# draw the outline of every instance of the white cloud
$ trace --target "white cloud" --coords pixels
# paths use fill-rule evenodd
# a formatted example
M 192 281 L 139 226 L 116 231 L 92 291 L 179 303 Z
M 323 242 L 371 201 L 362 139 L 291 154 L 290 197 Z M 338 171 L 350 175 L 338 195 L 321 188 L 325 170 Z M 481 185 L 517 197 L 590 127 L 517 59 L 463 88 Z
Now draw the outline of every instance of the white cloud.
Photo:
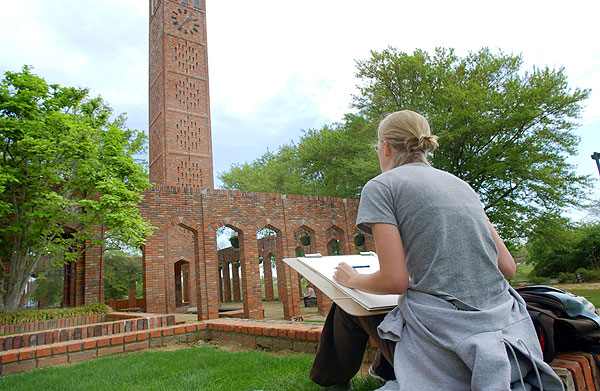
M 571 87 L 592 88 L 581 123 L 586 125 L 579 130 L 587 148 L 600 149 L 600 47 L 596 44 L 597 26 L 600 3 L 596 0 L 559 1 L 509 0 L 503 2 L 426 0 L 415 2 L 380 0 L 309 0 L 301 3 L 276 0 L 207 0 L 208 45 L 215 172 L 226 170 L 231 163 L 251 160 L 263 154 L 267 147 L 274 151 L 282 143 L 297 139 L 302 130 L 341 120 L 343 114 L 350 111 L 349 104 L 356 84 L 354 60 L 367 59 L 371 50 L 380 51 L 391 45 L 406 53 L 418 48 L 430 51 L 439 46 L 456 48 L 459 56 L 486 46 L 494 50 L 500 48 L 507 53 L 522 53 L 527 67 L 538 66 L 565 67 Z M 71 86 L 89 87 L 92 95 L 102 95 L 118 113 L 128 112 L 130 126 L 147 130 L 148 68 L 148 0 L 77 1 L 73 0 L 28 0 L 20 2 L 4 2 L 0 19 L 0 70 L 18 71 L 23 64 L 34 65 L 36 72 L 51 82 Z M 589 155 L 580 146 L 582 169 L 587 170 Z

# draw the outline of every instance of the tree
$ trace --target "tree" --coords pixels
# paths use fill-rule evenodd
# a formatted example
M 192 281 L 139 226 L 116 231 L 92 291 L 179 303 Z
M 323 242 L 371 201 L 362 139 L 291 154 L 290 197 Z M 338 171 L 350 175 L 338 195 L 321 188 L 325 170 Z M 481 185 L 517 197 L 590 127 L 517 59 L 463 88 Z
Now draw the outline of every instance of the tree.
M 324 126 L 320 129 L 308 129 L 296 144 L 282 146 L 277 153 L 268 152 L 250 164 L 234 165 L 229 172 L 223 173 L 219 176 L 225 188 L 249 191 L 270 192 L 289 194 L 299 194 L 348 198 L 358 197 L 365 182 L 379 173 L 379 165 L 377 157 L 372 148 L 376 141 L 376 126 L 359 116 L 347 114 L 344 122 Z
M 379 53 L 373 51 L 369 59 L 357 62 L 360 94 L 354 97 L 354 106 L 367 118 L 377 121 L 390 112 L 402 109 L 409 109 L 422 113 L 428 118 L 433 132 L 439 136 L 440 147 L 433 155 L 432 162 L 435 167 L 452 173 L 469 183 L 479 195 L 490 218 L 504 237 L 514 239 L 526 237 L 541 216 L 550 213 L 557 213 L 566 207 L 579 205 L 584 190 L 589 184 L 589 179 L 576 174 L 573 166 L 567 163 L 566 157 L 575 154 L 579 139 L 573 132 L 582 109 L 581 102 L 589 96 L 590 90 L 570 89 L 564 69 L 536 68 L 531 71 L 522 71 L 523 57 L 491 52 L 485 48 L 461 58 L 456 55 L 453 50 L 439 49 L 431 56 L 425 51 L 417 50 L 411 55 L 390 48 Z
M 582 109 L 581 103 L 591 91 L 569 87 L 564 69 L 534 68 L 530 71 L 523 70 L 523 57 L 492 52 L 485 48 L 461 58 L 451 49 L 437 49 L 433 55 L 421 50 L 408 54 L 389 48 L 381 52 L 371 52 L 370 58 L 357 62 L 358 94 L 353 97 L 353 106 L 359 112 L 346 116 L 345 122 L 306 132 L 297 146 L 288 146 L 286 169 L 302 179 L 293 188 L 301 188 L 299 193 L 341 197 L 357 197 L 364 183 L 378 173 L 377 156 L 369 148 L 376 140 L 376 126 L 383 117 L 394 110 L 410 109 L 426 115 L 434 134 L 438 135 L 440 147 L 431 157 L 434 167 L 450 172 L 469 183 L 479 195 L 490 218 L 504 238 L 516 242 L 527 237 L 541 216 L 559 213 L 569 207 L 579 206 L 590 183 L 589 178 L 577 175 L 573 166 L 567 163 L 567 156 L 575 154 L 579 138 L 573 133 Z M 258 189 L 246 188 L 242 180 L 230 180 L 229 175 L 242 174 L 233 170 L 221 176 L 227 188 L 256 191 L 280 191 L 290 184 L 284 176 L 277 189 L 269 189 L 269 170 L 262 172 L 252 163 L 243 174 L 248 177 L 260 177 Z M 270 165 L 280 164 L 279 154 L 272 155 Z
M 105 279 L 104 277 L 105 287 L 104 292 L 105 300 L 112 298 L 117 300 L 127 296 L 129 292 L 129 287 L 134 287 L 143 283 L 142 261 L 140 255 L 134 255 L 118 250 L 107 250 L 104 257 L 105 273 Z
M 536 276 L 557 277 L 561 273 L 573 273 L 581 268 L 595 270 L 600 269 L 600 223 L 579 224 L 575 225 L 565 221 L 557 224 L 557 219 L 552 217 L 541 219 L 537 224 L 534 233 L 527 246 L 530 255 L 530 259 L 535 265 L 534 271 Z
M 98 227 L 106 227 L 114 238 L 138 247 L 151 232 L 151 226 L 141 218 L 137 206 L 142 197 L 141 192 L 149 186 L 146 172 L 132 156 L 142 151 L 145 145 L 145 135 L 141 132 L 125 128 L 125 116 L 111 117 L 112 111 L 101 98 L 89 98 L 88 90 L 50 85 L 33 73 L 26 65 L 20 73 L 7 72 L 0 84 L 0 270 L 0 311 L 13 312 L 17 310 L 27 281 L 43 256 L 50 256 L 58 266 L 77 259 L 86 246 L 97 242 Z

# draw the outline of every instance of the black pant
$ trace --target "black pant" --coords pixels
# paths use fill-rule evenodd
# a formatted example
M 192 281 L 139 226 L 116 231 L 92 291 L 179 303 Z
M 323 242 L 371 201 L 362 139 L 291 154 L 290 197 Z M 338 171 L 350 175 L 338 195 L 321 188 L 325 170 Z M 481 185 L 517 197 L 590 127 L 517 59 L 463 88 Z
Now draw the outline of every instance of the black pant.
M 305 297 L 303 298 L 304 302 L 304 306 L 307 307 L 307 304 L 310 302 L 314 303 L 315 305 L 317 304 L 317 300 L 316 297 Z
M 392 365 L 395 343 L 388 340 L 381 339 L 377 333 L 377 327 L 386 315 L 376 315 L 359 317 L 348 314 L 339 307 L 333 303 L 323 327 L 317 351 L 310 374 L 311 380 L 320 385 L 326 387 L 331 385 L 348 383 L 356 374 L 360 368 L 365 350 L 370 336 L 378 346 L 378 351 L 372 366 L 376 374 L 387 380 L 394 380 L 395 376 Z

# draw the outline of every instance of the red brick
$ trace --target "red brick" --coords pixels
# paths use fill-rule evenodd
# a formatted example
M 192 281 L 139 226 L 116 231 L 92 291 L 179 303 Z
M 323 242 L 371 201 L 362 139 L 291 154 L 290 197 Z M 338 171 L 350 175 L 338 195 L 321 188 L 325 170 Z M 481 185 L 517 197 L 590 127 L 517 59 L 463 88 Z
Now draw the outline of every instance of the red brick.
M 190 325 L 185 325 L 185 332 L 188 333 L 194 332 L 196 330 L 196 326 L 192 324 L 188 324 Z
M 26 360 L 28 361 L 23 361 L 12 363 L 7 364 L 3 364 L 1 368 L 1 374 L 4 375 L 12 373 L 23 372 L 32 370 L 36 368 L 36 364 L 35 360 Z
M 173 329 L 173 333 L 176 334 L 181 334 L 185 333 L 185 326 L 177 326 Z
M 49 356 L 51 355 L 51 350 L 50 346 L 38 346 L 36 350 L 36 356 L 37 358 Z
M 39 358 L 37 361 L 37 368 L 40 368 L 46 366 L 53 365 L 57 365 L 67 363 L 68 359 L 66 355 L 62 355 L 62 356 L 49 357 L 45 358 Z
M 115 354 L 124 352 L 124 348 L 121 344 L 120 346 L 114 346 L 98 349 L 97 353 L 98 357 Z
M 14 351 L 7 351 L 3 352 L 0 352 L 0 363 L 3 364 L 14 362 L 18 361 L 18 352 Z
M 29 347 L 27 348 L 23 348 L 19 350 L 19 361 L 31 359 L 35 359 L 35 351 L 36 351 L 35 347 Z
M 165 336 L 169 336 L 173 335 L 173 329 L 171 328 L 164 328 L 166 329 L 162 329 L 162 335 Z
M 592 372 L 589 361 L 584 356 L 579 356 L 575 353 L 573 354 L 558 354 L 555 356 L 555 360 L 557 359 L 577 362 L 582 369 L 587 389 L 589 391 L 595 390 L 595 386 L 593 377 Z
M 82 340 L 82 346 L 83 350 L 95 349 L 96 348 L 97 340 L 95 339 L 84 339 L 86 340 Z
M 111 337 L 100 337 L 96 339 L 98 348 L 108 346 L 110 346 Z
M 162 335 L 161 330 L 151 330 L 149 334 L 150 338 L 160 338 Z
M 68 356 L 68 361 L 71 362 L 78 362 L 96 358 L 97 356 L 97 351 L 95 350 L 89 350 L 87 351 L 86 351 L 71 353 Z
M 122 335 L 118 335 L 118 336 L 111 337 L 110 342 L 111 345 L 119 345 L 123 344 L 123 337 Z
M 554 359 L 550 364 L 551 367 L 561 367 L 567 369 L 572 374 L 574 383 L 577 390 L 586 390 L 586 384 L 582 369 L 577 362 L 570 361 L 566 360 Z
M 67 352 L 74 352 L 81 351 L 82 349 L 82 343 L 79 341 L 73 341 L 71 342 L 66 342 Z
M 306 340 L 309 341 L 319 341 L 320 331 L 316 330 L 311 330 L 306 332 Z
M 137 338 L 136 334 L 134 333 L 124 334 L 123 339 L 124 343 L 128 343 L 135 342 Z
M 146 340 L 145 341 L 126 344 L 124 348 L 125 351 L 131 351 L 144 349 L 149 347 L 149 342 L 150 341 Z
M 256 338 L 251 336 L 244 336 L 242 342 L 243 340 L 243 345 L 253 348 L 256 346 Z
M 54 355 L 66 353 L 66 344 L 64 343 L 56 343 L 51 345 L 52 353 L 52 355 Z
M 147 340 L 149 338 L 149 334 L 151 334 L 147 331 L 144 331 L 136 333 L 137 335 L 137 341 Z

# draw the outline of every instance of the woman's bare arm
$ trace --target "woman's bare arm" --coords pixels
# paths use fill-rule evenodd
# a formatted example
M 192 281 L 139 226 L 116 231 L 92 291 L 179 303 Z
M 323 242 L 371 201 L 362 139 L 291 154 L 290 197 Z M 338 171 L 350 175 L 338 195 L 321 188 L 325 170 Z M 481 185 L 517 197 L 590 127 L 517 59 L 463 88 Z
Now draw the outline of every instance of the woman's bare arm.
M 345 286 L 376 294 L 401 294 L 405 292 L 408 287 L 409 280 L 404 251 L 401 238 L 398 229 L 395 225 L 382 223 L 370 224 L 373 233 L 380 265 L 380 271 L 370 274 L 359 274 L 351 267 L 344 263 L 340 263 L 334 277 L 337 282 Z
M 514 260 L 511 254 L 495 229 L 488 219 L 488 226 L 494 242 L 498 250 L 498 268 L 507 280 L 513 277 L 516 271 L 516 265 Z

